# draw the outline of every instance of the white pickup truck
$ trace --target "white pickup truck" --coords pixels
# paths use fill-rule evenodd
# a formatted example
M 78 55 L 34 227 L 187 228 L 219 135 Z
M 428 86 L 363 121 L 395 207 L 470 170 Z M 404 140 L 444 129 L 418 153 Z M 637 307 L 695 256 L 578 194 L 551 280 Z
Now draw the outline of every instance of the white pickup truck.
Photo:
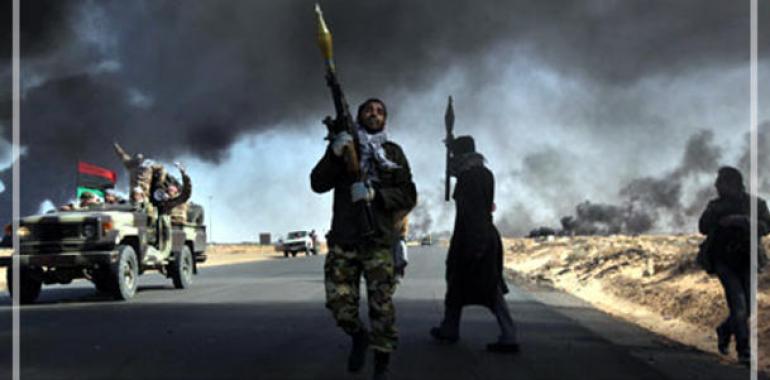
M 303 252 L 308 256 L 312 254 L 314 255 L 318 254 L 318 250 L 312 237 L 310 232 L 306 231 L 294 231 L 288 233 L 286 239 L 281 244 L 282 249 L 285 257 L 291 256 L 295 258 L 298 252 Z

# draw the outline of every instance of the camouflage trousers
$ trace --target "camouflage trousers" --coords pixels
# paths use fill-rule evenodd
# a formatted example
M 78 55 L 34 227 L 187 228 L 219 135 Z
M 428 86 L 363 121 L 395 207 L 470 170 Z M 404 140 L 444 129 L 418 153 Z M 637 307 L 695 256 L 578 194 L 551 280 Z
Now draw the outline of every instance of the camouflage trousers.
M 170 213 L 171 219 L 172 224 L 185 224 L 187 221 L 187 212 L 188 214 L 189 203 L 185 202 L 173 208 Z
M 330 248 L 324 265 L 325 274 L 326 306 L 332 313 L 337 323 L 347 334 L 351 335 L 365 328 L 359 317 L 360 281 L 362 273 L 366 284 L 371 329 L 370 338 L 371 349 L 384 352 L 391 352 L 396 348 L 398 339 L 397 330 L 395 326 L 395 310 L 392 300 L 396 284 L 392 254 L 390 248 L 377 247 L 346 251 L 335 245 Z
M 171 238 L 172 227 L 171 216 L 164 214 L 160 214 L 158 218 L 156 226 L 156 233 L 158 237 L 158 250 L 162 252 L 165 256 L 166 255 L 170 254 L 172 247 L 172 236 Z

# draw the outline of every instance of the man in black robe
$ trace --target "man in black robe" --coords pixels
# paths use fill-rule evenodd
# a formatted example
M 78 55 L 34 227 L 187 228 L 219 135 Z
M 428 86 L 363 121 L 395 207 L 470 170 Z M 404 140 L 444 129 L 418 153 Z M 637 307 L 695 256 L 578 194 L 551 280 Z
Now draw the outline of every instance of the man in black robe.
M 463 305 L 479 305 L 488 307 L 496 317 L 501 330 L 498 341 L 487 345 L 487 350 L 494 352 L 517 352 L 519 348 L 517 341 L 515 325 L 510 315 L 504 296 L 508 291 L 503 276 L 503 249 L 500 235 L 493 223 L 492 216 L 494 209 L 494 175 L 484 164 L 484 157 L 475 151 L 475 141 L 469 136 L 459 136 L 450 144 L 452 175 L 458 179 L 453 195 L 456 207 L 455 225 L 446 261 L 446 271 L 447 291 L 445 297 L 445 314 L 440 326 L 430 329 L 431 336 L 440 341 L 455 343 L 459 338 L 459 327 Z
M 726 320 L 716 329 L 718 340 L 718 349 L 723 354 L 727 354 L 730 341 L 735 336 L 738 359 L 743 364 L 750 364 L 749 330 L 748 323 L 750 311 L 750 205 L 752 198 L 745 190 L 741 173 L 733 167 L 723 167 L 719 169 L 715 185 L 719 197 L 709 202 L 699 221 L 699 231 L 707 237 L 704 249 L 703 265 L 709 272 L 717 275 L 723 287 L 730 313 Z M 760 238 L 770 232 L 770 213 L 765 201 L 758 198 L 758 237 Z M 760 243 L 757 253 L 759 269 L 768 261 Z

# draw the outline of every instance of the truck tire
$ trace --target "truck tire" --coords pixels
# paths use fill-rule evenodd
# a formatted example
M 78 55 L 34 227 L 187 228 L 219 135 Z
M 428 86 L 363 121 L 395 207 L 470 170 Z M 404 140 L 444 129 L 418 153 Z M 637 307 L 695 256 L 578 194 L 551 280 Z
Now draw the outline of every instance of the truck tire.
M 128 245 L 120 245 L 117 247 L 118 253 L 118 259 L 116 263 L 111 266 L 111 284 L 109 286 L 115 299 L 120 300 L 130 300 L 135 294 L 137 289 L 138 271 L 138 262 L 136 254 L 132 246 Z
M 291 253 L 292 257 L 296 257 L 297 253 L 297 251 L 292 251 Z
M 36 301 L 40 294 L 42 286 L 42 281 L 39 276 L 34 276 L 36 269 L 21 267 L 20 270 L 20 289 L 19 296 L 21 304 L 31 304 Z M 6 282 L 9 294 L 9 296 L 13 297 L 13 291 L 12 287 L 13 281 L 12 267 L 8 265 L 6 273 Z
M 288 251 L 284 251 L 283 253 L 285 258 L 288 258 L 289 257 L 289 253 Z
M 192 284 L 193 266 L 194 266 L 192 256 L 188 246 L 184 245 L 180 251 L 174 254 L 174 259 L 169 266 L 169 271 L 175 288 L 180 289 L 188 288 Z
M 311 250 L 309 248 L 305 248 L 305 254 L 306 256 L 310 256 Z

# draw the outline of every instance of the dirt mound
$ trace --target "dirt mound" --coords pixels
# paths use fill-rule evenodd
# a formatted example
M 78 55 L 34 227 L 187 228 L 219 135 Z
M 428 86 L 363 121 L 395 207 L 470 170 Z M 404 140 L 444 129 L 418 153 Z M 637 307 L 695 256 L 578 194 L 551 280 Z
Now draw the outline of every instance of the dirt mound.
M 720 283 L 716 278 L 708 275 L 697 266 L 695 258 L 702 235 L 680 235 L 676 236 L 658 236 L 560 237 L 536 240 L 532 239 L 505 239 L 506 251 L 506 266 L 521 277 L 553 286 L 571 293 L 612 314 L 620 316 L 666 336 L 702 349 L 715 352 L 716 342 L 713 329 L 727 316 L 727 308 Z M 770 371 L 770 361 L 767 357 L 770 349 L 770 274 L 766 272 L 759 276 L 759 322 L 760 367 Z M 770 239 L 763 242 L 770 249 Z

